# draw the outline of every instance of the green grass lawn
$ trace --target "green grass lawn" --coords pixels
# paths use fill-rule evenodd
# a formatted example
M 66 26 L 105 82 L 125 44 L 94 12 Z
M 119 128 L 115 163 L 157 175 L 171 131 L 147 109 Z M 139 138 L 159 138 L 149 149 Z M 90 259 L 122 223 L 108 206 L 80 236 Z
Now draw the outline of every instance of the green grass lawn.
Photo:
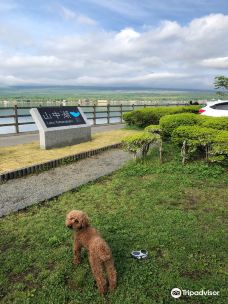
M 200 162 L 189 164 L 183 167 L 174 156 L 174 148 L 166 146 L 164 165 L 159 165 L 156 150 L 143 162 L 131 162 L 116 173 L 61 196 L 49 202 L 32 207 L 24 211 L 0 219 L 0 241 L 1 247 L 0 276 L 1 286 L 0 291 L 1 303 L 86 303 L 119 303 L 123 304 L 184 303 L 227 303 L 226 278 L 226 232 L 225 228 L 226 210 L 225 204 L 228 200 L 228 172 L 220 166 L 209 166 Z M 87 259 L 87 253 L 83 252 L 82 263 L 77 267 L 72 265 L 72 234 L 64 225 L 65 213 L 74 208 L 86 211 L 89 215 L 93 224 L 102 232 L 112 249 L 118 274 L 118 287 L 115 292 L 102 299 L 98 294 Z M 213 290 L 220 291 L 220 296 L 200 296 L 171 299 L 170 290 L 175 287 L 190 290 Z M 148 249 L 149 259 L 139 261 L 130 258 L 130 252 L 136 249 Z

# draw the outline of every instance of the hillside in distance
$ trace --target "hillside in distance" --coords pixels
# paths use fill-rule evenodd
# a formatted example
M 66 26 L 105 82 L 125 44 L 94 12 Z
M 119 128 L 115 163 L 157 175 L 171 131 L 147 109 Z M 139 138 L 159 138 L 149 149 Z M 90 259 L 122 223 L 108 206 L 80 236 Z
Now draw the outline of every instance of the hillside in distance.
M 160 89 L 123 87 L 86 87 L 64 86 L 14 86 L 10 87 L 0 87 L 0 101 L 4 100 L 21 102 L 30 101 L 38 101 L 40 102 L 50 100 L 52 101 L 57 100 L 75 101 L 81 99 L 87 99 L 91 101 L 101 100 L 128 101 L 133 100 L 140 101 L 173 100 L 182 101 L 195 100 L 209 100 L 217 97 L 215 91 L 187 90 Z

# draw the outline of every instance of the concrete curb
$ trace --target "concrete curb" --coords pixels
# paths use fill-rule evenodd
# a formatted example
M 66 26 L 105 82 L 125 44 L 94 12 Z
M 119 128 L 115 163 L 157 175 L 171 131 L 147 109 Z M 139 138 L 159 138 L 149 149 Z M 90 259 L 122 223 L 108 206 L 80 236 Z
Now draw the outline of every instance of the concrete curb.
M 30 174 L 38 173 L 45 170 L 45 171 L 54 168 L 58 167 L 62 165 L 71 163 L 76 161 L 80 159 L 84 159 L 108 150 L 121 147 L 121 143 L 116 143 L 118 144 L 114 144 L 95 149 L 71 155 L 56 159 L 46 162 L 37 164 L 32 166 L 26 167 L 0 174 L 0 183 L 2 183 L 8 181 L 8 180 L 22 177 L 26 176 Z

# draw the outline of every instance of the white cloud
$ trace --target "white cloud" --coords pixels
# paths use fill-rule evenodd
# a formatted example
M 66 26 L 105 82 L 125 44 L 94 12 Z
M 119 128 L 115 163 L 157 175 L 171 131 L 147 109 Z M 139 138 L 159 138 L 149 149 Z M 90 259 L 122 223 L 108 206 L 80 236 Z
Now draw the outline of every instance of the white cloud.
M 0 82 L 15 84 L 24 83 L 84 85 L 144 85 L 154 87 L 206 88 L 213 87 L 213 79 L 221 69 L 221 75 L 228 67 L 228 16 L 217 14 L 192 20 L 188 25 L 182 26 L 174 21 L 163 21 L 159 26 L 138 31 L 131 27 L 124 28 L 118 32 L 108 32 L 94 26 L 92 33 L 54 37 L 49 38 L 40 45 L 37 45 L 35 54 L 30 54 L 25 51 L 10 53 L 3 50 L 0 54 Z M 67 18 L 75 18 L 75 13 L 66 11 Z
M 228 24 L 228 16 L 224 16 L 223 14 L 211 14 L 209 15 L 201 18 L 195 19 L 190 22 L 189 26 L 185 28 L 186 38 L 187 41 L 191 41 L 192 42 L 196 41 L 199 42 L 201 38 L 204 42 L 205 38 L 208 41 L 214 40 L 216 37 L 218 42 L 220 38 L 220 36 L 224 37 L 224 30 L 227 30 Z
M 17 25 L 16 29 L 15 26 L 12 22 L 8 23 L 4 21 L 0 20 L 0 42 L 1 48 L 8 46 L 9 46 L 14 50 L 15 48 L 24 47 L 31 47 L 33 44 L 33 39 L 29 32 Z
M 140 37 L 140 33 L 136 32 L 134 29 L 130 28 L 125 28 L 115 35 L 115 40 L 116 38 L 117 42 L 122 42 L 127 43 L 135 39 Z
M 154 40 L 161 40 L 172 39 L 176 39 L 179 37 L 181 37 L 183 30 L 179 24 L 175 21 L 163 21 L 159 27 L 156 29 L 151 31 L 154 33 Z
M 77 21 L 82 24 L 91 25 L 96 25 L 97 23 L 95 20 L 87 16 L 83 15 L 78 15 L 77 17 Z
M 76 16 L 75 12 L 74 12 L 71 10 L 63 6 L 61 6 L 61 12 L 64 18 L 67 19 L 74 19 Z
M 39 68 L 46 67 L 44 68 L 50 67 L 59 66 L 61 62 L 59 59 L 54 56 L 33 56 L 29 55 L 31 56 L 13 56 L 6 59 L 5 61 L 1 62 L 0 61 L 0 66 L 3 67 L 22 68 L 26 68 L 30 67 L 34 68 L 39 67 Z
M 95 20 L 85 15 L 79 14 L 74 11 L 63 6 L 60 6 L 60 12 L 63 17 L 68 20 L 72 20 L 78 23 L 86 25 L 95 25 L 98 23 Z
M 211 58 L 202 60 L 201 65 L 207 67 L 217 69 L 227 69 L 228 71 L 228 57 L 221 57 L 219 58 Z
M 107 0 L 86 0 L 91 3 L 92 3 L 116 13 L 120 14 L 120 15 L 129 17 L 133 19 L 137 19 L 139 17 L 145 16 L 146 12 L 145 9 L 141 8 L 138 4 L 133 1 L 128 2 L 128 1 L 117 0 L 113 1 Z

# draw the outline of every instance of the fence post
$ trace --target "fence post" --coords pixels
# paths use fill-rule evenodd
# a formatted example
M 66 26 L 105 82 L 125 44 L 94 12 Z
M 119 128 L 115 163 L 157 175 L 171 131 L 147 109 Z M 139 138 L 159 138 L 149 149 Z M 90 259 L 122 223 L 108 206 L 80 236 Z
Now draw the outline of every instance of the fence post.
M 110 124 L 110 106 L 108 103 L 107 108 L 107 123 Z
M 122 124 L 123 122 L 123 107 L 121 103 L 120 108 L 121 122 Z
M 15 129 L 16 133 L 19 133 L 18 116 L 18 110 L 17 105 L 14 105 L 14 110 L 15 114 L 14 118 L 15 122 Z
M 93 124 L 96 125 L 96 106 L 94 103 L 93 108 Z

